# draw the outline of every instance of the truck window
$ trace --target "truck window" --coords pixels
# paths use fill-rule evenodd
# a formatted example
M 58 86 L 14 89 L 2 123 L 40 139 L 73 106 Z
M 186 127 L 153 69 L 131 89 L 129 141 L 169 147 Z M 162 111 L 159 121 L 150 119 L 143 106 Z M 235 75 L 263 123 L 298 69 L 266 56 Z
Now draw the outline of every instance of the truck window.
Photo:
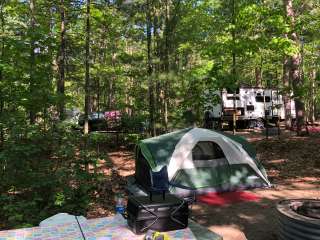
M 265 102 L 270 102 L 271 101 L 271 97 L 269 96 L 265 96 Z

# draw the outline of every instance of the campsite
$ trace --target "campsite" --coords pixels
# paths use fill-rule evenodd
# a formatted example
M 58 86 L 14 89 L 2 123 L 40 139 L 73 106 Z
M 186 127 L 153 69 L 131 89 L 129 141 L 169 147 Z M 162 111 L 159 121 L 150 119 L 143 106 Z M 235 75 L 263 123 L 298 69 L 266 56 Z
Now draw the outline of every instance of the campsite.
M 0 240 L 213 240 L 320 240 L 320 7 L 319 0 L 0 0 Z
M 196 204 L 193 208 L 192 212 L 193 218 L 210 229 L 224 236 L 224 239 L 238 239 L 277 240 L 277 218 L 275 207 L 277 202 L 283 199 L 310 198 L 320 198 L 319 156 L 319 148 L 320 140 L 319 136 L 297 137 L 291 133 L 287 132 L 282 135 L 279 140 L 277 137 L 267 140 L 265 136 L 260 132 L 249 131 L 238 133 L 238 134 L 247 138 L 257 150 L 260 160 L 266 168 L 267 174 L 274 187 L 265 189 L 254 189 L 249 191 L 253 195 L 235 196 L 231 196 L 231 199 L 216 198 L 206 200 L 210 204 L 202 203 Z M 113 185 L 119 185 L 113 190 L 117 191 L 117 187 L 124 189 L 126 186 L 126 177 L 131 176 L 134 172 L 134 157 L 133 152 L 125 149 L 113 149 L 109 154 L 110 159 L 117 170 L 116 176 L 114 176 Z M 101 205 L 97 204 L 90 213 L 91 217 L 101 216 L 107 216 L 113 212 L 113 208 L 106 203 Z M 109 168 L 103 170 L 109 172 Z M 306 149 L 301 152 L 301 148 Z

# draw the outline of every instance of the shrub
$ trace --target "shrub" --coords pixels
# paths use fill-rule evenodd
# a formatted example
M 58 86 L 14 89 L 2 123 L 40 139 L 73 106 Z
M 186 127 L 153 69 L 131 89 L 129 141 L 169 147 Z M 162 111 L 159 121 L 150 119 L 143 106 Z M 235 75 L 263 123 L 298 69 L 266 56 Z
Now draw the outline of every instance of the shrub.
M 4 144 L 3 149 L 0 153 L 0 174 L 1 178 L 0 185 L 0 211 L 1 213 L 0 220 L 5 223 L 5 228 L 28 226 L 37 224 L 42 220 L 50 216 L 59 212 L 69 212 L 75 214 L 85 214 L 87 208 L 90 202 L 98 175 L 87 171 L 85 166 L 89 164 L 94 164 L 98 158 L 95 149 L 90 146 L 80 132 L 75 131 L 65 126 L 57 125 L 45 130 L 37 126 L 21 126 L 13 129 Z

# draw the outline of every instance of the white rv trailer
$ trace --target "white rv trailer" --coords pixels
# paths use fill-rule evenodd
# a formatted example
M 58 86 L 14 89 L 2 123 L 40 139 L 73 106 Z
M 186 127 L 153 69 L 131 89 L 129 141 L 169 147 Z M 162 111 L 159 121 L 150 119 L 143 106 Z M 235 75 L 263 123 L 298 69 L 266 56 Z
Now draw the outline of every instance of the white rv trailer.
M 256 125 L 262 127 L 267 120 L 271 122 L 277 122 L 285 119 L 285 113 L 282 95 L 276 89 L 251 87 L 240 87 L 234 92 L 228 91 L 226 88 L 221 91 L 216 91 L 213 93 L 219 97 L 220 101 L 216 104 L 207 104 L 207 108 L 211 113 L 211 117 L 215 123 L 228 122 L 233 122 L 233 114 L 235 113 L 237 122 L 244 122 L 250 126 Z M 291 114 L 292 118 L 295 118 L 295 110 L 294 101 L 291 99 Z

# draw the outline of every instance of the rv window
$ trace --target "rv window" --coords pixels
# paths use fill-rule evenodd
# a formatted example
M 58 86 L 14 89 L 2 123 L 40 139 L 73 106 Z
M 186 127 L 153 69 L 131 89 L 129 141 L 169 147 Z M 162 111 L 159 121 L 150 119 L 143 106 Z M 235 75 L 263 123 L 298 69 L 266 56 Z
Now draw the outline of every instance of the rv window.
M 232 96 L 228 96 L 227 99 L 227 100 L 231 100 L 235 99 L 236 100 L 240 100 L 240 99 L 237 95 L 236 97 Z
M 256 102 L 264 102 L 264 100 L 263 96 L 256 96 Z
M 247 111 L 254 111 L 254 106 L 252 105 L 247 105 Z
M 270 96 L 265 96 L 265 102 L 270 102 L 271 100 Z
M 219 145 L 213 142 L 205 141 L 201 142 L 197 142 L 199 143 L 193 148 L 192 153 L 193 160 L 209 160 L 223 158 L 225 157 L 223 152 Z

